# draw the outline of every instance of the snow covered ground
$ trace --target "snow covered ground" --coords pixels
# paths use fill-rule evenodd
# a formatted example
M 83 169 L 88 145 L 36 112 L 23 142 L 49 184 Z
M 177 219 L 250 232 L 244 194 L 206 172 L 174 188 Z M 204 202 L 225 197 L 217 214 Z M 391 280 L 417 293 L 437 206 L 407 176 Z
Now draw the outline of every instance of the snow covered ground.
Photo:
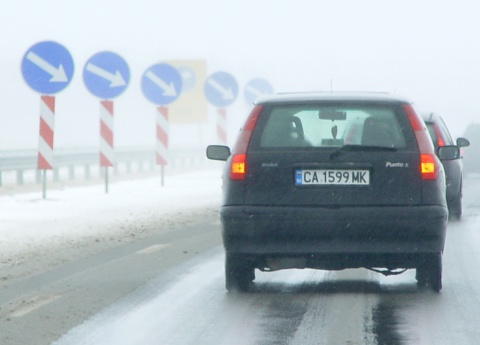
M 118 242 L 149 235 L 159 228 L 173 227 L 180 222 L 186 222 L 207 212 L 217 212 L 221 193 L 221 170 L 209 170 L 175 175 L 165 177 L 165 183 L 162 187 L 160 176 L 138 180 L 109 183 L 109 192 L 105 194 L 105 186 L 101 184 L 78 187 L 65 187 L 60 190 L 47 190 L 47 198 L 43 200 L 41 191 L 15 194 L 10 190 L 8 194 L 0 195 L 0 267 L 16 265 L 34 258 L 40 260 L 43 255 L 54 255 L 57 250 L 65 251 L 69 249 L 72 256 L 77 252 L 73 249 L 90 248 L 93 241 L 98 247 L 111 245 Z M 148 218 L 150 226 L 139 225 L 135 220 Z

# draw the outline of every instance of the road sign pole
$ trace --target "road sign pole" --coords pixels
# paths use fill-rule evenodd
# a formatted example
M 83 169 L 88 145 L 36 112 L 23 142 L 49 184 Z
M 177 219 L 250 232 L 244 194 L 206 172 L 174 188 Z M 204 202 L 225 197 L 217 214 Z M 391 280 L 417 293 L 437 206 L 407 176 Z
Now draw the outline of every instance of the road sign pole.
M 85 85 L 90 92 L 95 96 L 105 100 L 100 101 L 100 150 L 99 155 L 100 167 L 103 168 L 105 183 L 105 193 L 109 193 L 109 167 L 113 167 L 114 157 L 114 103 L 110 99 L 118 96 L 125 91 L 130 80 L 130 70 L 125 60 L 115 52 L 105 51 L 96 54 L 89 58 L 83 70 L 83 77 Z
M 105 167 L 105 193 L 108 193 L 109 191 L 109 168 L 107 167 Z
M 47 178 L 46 174 L 47 170 L 43 169 L 45 170 L 41 170 L 43 171 L 42 186 L 42 198 L 45 199 L 46 197 L 46 191 L 47 187 L 46 189 Z
M 218 108 L 217 111 L 217 136 L 219 140 L 220 144 L 227 145 L 227 118 L 226 109 L 224 108 Z
M 227 127 L 227 114 L 225 108 L 233 103 L 237 97 L 238 93 L 238 84 L 233 76 L 226 72 L 215 72 L 207 78 L 204 87 L 205 96 L 210 104 L 216 107 L 216 127 L 217 137 L 220 143 L 224 145 L 228 144 L 227 136 L 228 132 Z
M 164 165 L 161 165 L 161 185 L 163 188 L 164 184 Z
M 51 170 L 53 165 L 53 154 L 54 132 L 54 126 L 55 100 L 55 96 L 46 96 L 41 96 L 40 109 L 39 141 L 38 150 L 38 155 L 37 168 L 44 171 L 43 186 L 43 198 L 46 199 L 46 170 Z
M 168 164 L 168 147 L 169 139 L 168 134 L 169 130 L 168 115 L 168 107 L 157 107 L 156 118 L 156 164 L 161 166 L 161 185 L 164 186 L 164 166 Z
M 68 86 L 73 76 L 74 70 L 74 65 L 72 57 L 66 48 L 57 42 L 49 41 L 43 41 L 32 46 L 27 50 L 22 59 L 21 66 L 21 71 L 24 79 L 29 86 L 34 90 L 42 94 L 40 106 L 40 128 L 37 170 L 43 170 L 43 198 L 46 199 L 46 170 L 51 170 L 53 165 L 54 118 L 55 108 L 55 97 L 50 95 L 58 93 Z
M 182 77 L 176 68 L 167 64 L 162 63 L 150 66 L 143 75 L 141 85 L 142 91 L 147 99 L 156 105 L 156 164 L 161 166 L 161 186 L 164 186 L 164 171 L 168 161 L 169 110 L 166 106 L 176 100 L 182 91 Z
M 100 165 L 101 167 L 105 167 L 105 192 L 108 193 L 108 167 L 113 166 L 114 150 L 113 141 L 114 133 L 113 129 L 114 121 L 113 101 L 104 100 L 100 102 L 100 155 L 99 153 Z

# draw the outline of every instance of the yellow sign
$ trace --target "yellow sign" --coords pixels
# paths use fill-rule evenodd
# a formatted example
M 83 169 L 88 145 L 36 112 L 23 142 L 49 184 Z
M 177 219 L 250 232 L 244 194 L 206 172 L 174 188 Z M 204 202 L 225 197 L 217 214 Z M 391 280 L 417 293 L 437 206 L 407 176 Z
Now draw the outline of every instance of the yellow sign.
M 204 83 L 206 79 L 206 73 L 207 69 L 205 60 L 176 60 L 165 62 L 178 69 L 182 79 L 182 92 L 175 102 L 169 105 L 169 122 L 174 123 L 198 123 L 207 122 L 208 116 L 207 102 L 204 93 Z

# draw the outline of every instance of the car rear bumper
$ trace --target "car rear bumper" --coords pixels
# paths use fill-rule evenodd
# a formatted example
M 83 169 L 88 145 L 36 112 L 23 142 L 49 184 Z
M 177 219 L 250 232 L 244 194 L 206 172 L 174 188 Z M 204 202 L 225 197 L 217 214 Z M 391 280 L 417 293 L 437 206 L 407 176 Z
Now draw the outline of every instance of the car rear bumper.
M 442 206 L 384 207 L 351 207 L 331 208 L 309 207 L 222 206 L 221 210 L 222 232 L 224 245 L 227 252 L 241 254 L 255 259 L 279 257 L 307 257 L 323 260 L 348 256 L 359 262 L 366 261 L 360 267 L 370 263 L 388 261 L 398 262 L 409 257 L 414 257 L 419 254 L 443 252 L 448 215 L 447 207 Z

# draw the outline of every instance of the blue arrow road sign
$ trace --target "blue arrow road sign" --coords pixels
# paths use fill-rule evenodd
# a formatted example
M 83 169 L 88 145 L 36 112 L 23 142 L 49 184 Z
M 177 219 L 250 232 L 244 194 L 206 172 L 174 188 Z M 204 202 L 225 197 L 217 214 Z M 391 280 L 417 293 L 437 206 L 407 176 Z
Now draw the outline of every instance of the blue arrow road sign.
M 177 99 L 182 91 L 182 79 L 180 74 L 177 69 L 170 65 L 162 63 L 156 64 L 149 67 L 142 76 L 141 85 L 142 90 L 146 98 L 153 103 L 160 106 L 169 104 Z
M 110 99 L 118 96 L 126 89 L 130 80 L 130 73 L 129 68 L 126 62 L 122 57 L 115 53 L 106 51 L 95 54 L 86 62 L 83 72 L 83 76 L 84 82 L 87 88 L 93 95 L 103 99 Z
M 246 101 L 248 105 L 252 105 L 257 98 L 266 95 L 273 93 L 273 88 L 270 83 L 266 80 L 261 78 L 256 78 L 249 81 L 246 85 L 244 89 L 244 96 Z
M 238 84 L 234 77 L 230 74 L 226 72 L 216 72 L 209 76 L 206 81 L 204 87 L 204 92 L 208 102 L 215 106 L 220 107 L 224 107 L 229 105 L 233 103 L 238 95 Z
M 69 84 L 72 79 L 74 71 L 74 62 L 68 50 L 60 44 L 52 41 L 44 41 L 36 44 L 29 48 L 23 57 L 21 64 L 22 75 L 29 86 L 36 91 L 43 94 L 54 94 L 60 92 Z

